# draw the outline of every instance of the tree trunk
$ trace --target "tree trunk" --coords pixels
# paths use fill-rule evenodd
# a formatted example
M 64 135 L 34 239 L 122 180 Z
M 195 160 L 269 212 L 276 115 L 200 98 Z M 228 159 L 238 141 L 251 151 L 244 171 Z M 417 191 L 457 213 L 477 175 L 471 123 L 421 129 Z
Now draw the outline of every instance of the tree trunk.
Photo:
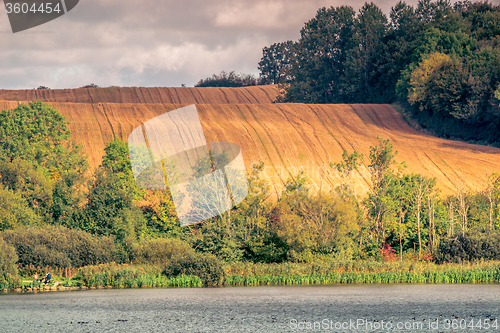
M 458 196 L 459 206 L 459 213 L 461 217 L 462 223 L 462 236 L 465 236 L 465 233 L 467 229 L 468 220 L 468 216 L 467 216 L 469 208 L 470 208 L 467 199 L 468 194 L 466 193 L 465 192 L 463 188 L 459 189 L 458 188 L 457 198 Z
M 421 256 L 422 251 L 421 230 L 421 216 L 422 200 L 426 191 L 428 184 L 426 180 L 422 180 L 422 178 L 419 178 L 419 181 L 418 186 L 416 192 L 414 196 L 417 202 L 417 209 L 416 213 L 417 217 L 417 228 L 419 247 L 419 259 Z
M 434 216 L 435 210 L 434 212 L 435 206 L 434 197 L 430 195 L 428 197 L 428 206 L 429 226 L 429 244 L 431 252 L 432 252 L 436 244 L 435 225 L 435 214 Z
M 421 241 L 421 223 L 420 219 L 421 203 L 421 197 L 419 197 L 419 199 L 417 203 L 417 230 L 418 234 L 419 250 L 419 260 L 421 257 L 421 248 L 422 250 Z
M 452 237 L 454 233 L 454 210 L 453 203 L 450 201 L 448 205 L 448 210 L 450 222 L 449 235 L 447 236 Z

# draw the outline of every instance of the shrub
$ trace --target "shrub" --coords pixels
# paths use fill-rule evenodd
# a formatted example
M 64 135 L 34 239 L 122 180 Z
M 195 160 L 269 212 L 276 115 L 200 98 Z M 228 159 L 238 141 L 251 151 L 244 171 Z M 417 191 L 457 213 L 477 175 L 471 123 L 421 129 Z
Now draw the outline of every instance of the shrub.
M 9 275 L 17 275 L 18 271 L 17 270 L 16 263 L 18 259 L 16 252 L 14 247 L 5 242 L 1 236 L 0 239 L 0 280 L 5 279 Z
M 97 237 L 80 230 L 74 230 L 63 227 L 47 226 L 43 228 L 29 228 L 5 231 L 0 234 L 6 242 L 13 246 L 16 250 L 19 258 L 18 262 L 25 265 L 32 264 L 36 266 L 68 267 L 69 266 L 76 267 L 114 261 L 115 259 L 115 249 L 113 239 L 109 237 Z
M 383 244 L 381 249 L 380 250 L 383 260 L 386 261 L 390 262 L 395 261 L 398 259 L 395 254 L 395 249 L 388 244 Z
M 179 257 L 189 253 L 193 253 L 194 251 L 189 244 L 178 239 L 173 239 L 159 238 L 157 239 L 146 239 L 139 243 L 135 243 L 132 248 L 132 260 L 137 264 L 164 264 L 169 261 L 173 257 Z
M 25 199 L 19 194 L 7 188 L 0 184 L 0 231 L 8 229 L 16 228 L 21 226 L 36 225 L 40 223 L 41 219 L 28 205 Z
M 479 259 L 492 260 L 500 260 L 500 233 L 494 233 L 490 234 L 484 233 L 469 233 L 464 236 L 460 235 L 455 238 L 446 239 L 441 242 L 437 250 L 436 257 L 436 262 L 449 262 L 474 261 Z
M 208 78 L 200 80 L 194 87 L 239 87 L 258 85 L 261 82 L 252 75 L 248 74 L 237 74 L 233 71 L 229 72 L 222 71 L 219 75 L 215 74 Z
M 191 275 L 198 276 L 203 282 L 204 286 L 214 286 L 220 283 L 224 276 L 224 269 L 221 261 L 213 255 L 202 253 L 189 253 L 182 256 L 173 258 L 165 267 L 164 274 L 169 278 L 181 275 Z
M 286 261 L 289 248 L 288 244 L 276 235 L 276 233 L 267 233 L 255 239 L 247 242 L 247 257 L 255 262 L 270 263 L 280 263 Z

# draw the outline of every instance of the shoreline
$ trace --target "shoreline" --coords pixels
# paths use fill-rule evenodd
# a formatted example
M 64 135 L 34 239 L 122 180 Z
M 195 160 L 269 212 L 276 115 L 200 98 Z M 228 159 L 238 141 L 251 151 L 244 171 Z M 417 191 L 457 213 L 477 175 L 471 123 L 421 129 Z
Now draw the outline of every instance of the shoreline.
M 199 286 L 125 286 L 121 287 L 109 286 L 93 286 L 89 287 L 85 286 L 76 287 L 52 286 L 48 286 L 41 288 L 26 288 L 0 289 L 0 296 L 4 295 L 21 294 L 31 294 L 53 292 L 78 291 L 118 289 L 182 289 L 205 288 L 228 288 L 251 287 L 279 287 L 302 286 L 343 286 L 348 285 L 352 286 L 357 285 L 499 285 L 500 281 L 473 281 L 467 282 L 458 281 L 454 282 L 347 282 L 325 283 L 285 283 L 277 284 L 273 283 L 253 284 L 223 284 L 216 286 L 205 287 Z
M 213 282 L 219 281 L 215 286 L 224 287 L 257 286 L 352 285 L 357 284 L 407 284 L 500 284 L 500 262 L 496 261 L 486 262 L 437 265 L 433 263 L 417 262 L 358 262 L 303 264 L 296 263 L 272 264 L 239 263 L 227 264 L 224 268 L 224 274 L 217 277 Z M 0 294 L 15 293 L 34 293 L 60 291 L 71 291 L 105 289 L 156 288 L 199 288 L 211 284 L 211 280 L 206 280 L 194 275 L 166 276 L 158 266 L 133 265 L 112 263 L 79 268 L 72 278 L 65 278 L 56 273 L 50 285 L 33 284 L 25 275 L 21 275 L 17 283 L 2 286 Z

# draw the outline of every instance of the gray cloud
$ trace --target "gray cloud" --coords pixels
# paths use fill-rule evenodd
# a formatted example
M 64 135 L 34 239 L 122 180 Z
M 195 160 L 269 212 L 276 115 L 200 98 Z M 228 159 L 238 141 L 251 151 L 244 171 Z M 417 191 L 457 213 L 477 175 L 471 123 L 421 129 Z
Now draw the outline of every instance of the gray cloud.
M 0 89 L 31 88 L 44 85 L 54 88 L 73 88 L 93 82 L 101 86 L 117 85 L 124 86 L 178 86 L 182 84 L 193 85 L 200 79 L 223 70 L 257 74 L 257 66 L 264 46 L 281 41 L 298 39 L 303 24 L 314 16 L 318 8 L 325 6 L 337 6 L 348 4 L 358 10 L 364 2 L 360 0 L 347 2 L 339 0 L 270 0 L 198 0 L 182 1 L 82 0 L 72 11 L 60 18 L 41 26 L 22 32 L 12 34 L 5 11 L 0 8 Z M 396 0 L 375 1 L 387 14 Z

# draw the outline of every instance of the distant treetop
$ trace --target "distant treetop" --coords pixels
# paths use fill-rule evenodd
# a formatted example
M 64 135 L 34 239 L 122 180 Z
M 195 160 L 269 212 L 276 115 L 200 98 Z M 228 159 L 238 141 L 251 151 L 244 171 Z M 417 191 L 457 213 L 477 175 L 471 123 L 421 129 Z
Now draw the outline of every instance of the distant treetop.
M 212 77 L 200 80 L 194 87 L 236 87 L 251 86 L 261 84 L 260 80 L 256 78 L 250 74 L 242 74 L 244 73 L 237 74 L 233 71 L 229 72 L 229 73 L 223 71 L 219 74 L 213 74 Z

